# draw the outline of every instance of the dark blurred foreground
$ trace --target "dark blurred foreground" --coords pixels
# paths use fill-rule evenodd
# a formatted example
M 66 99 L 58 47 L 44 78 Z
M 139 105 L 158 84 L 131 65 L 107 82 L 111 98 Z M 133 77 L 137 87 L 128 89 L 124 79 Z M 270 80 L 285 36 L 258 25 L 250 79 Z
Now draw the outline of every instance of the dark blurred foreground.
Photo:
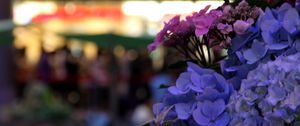
M 115 126 L 139 125 L 151 119 L 152 115 L 151 106 L 153 101 L 161 100 L 166 89 L 159 89 L 160 84 L 172 83 L 172 75 L 168 74 L 163 70 L 154 72 L 152 64 L 146 49 L 134 50 L 126 50 L 121 57 L 114 54 L 112 50 L 106 49 L 101 49 L 98 53 L 96 60 L 88 60 L 84 55 L 74 55 L 66 46 L 56 51 L 49 53 L 43 51 L 40 59 L 37 64 L 33 66 L 26 62 L 25 50 L 19 49 L 13 49 L 13 72 L 14 78 L 11 90 L 5 90 L 10 93 L 5 93 L 7 98 L 11 98 L 6 106 L 4 106 L 1 115 L 1 121 L 3 125 L 28 126 L 55 126 L 59 125 L 64 126 L 96 126 L 117 125 Z

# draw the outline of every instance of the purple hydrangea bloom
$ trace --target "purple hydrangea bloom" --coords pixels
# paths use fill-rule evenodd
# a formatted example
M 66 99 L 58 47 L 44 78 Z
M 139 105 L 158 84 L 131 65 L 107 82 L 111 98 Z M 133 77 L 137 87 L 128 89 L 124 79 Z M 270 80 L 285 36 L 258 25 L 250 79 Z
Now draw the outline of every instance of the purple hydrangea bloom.
M 285 124 L 293 124 L 299 121 L 299 117 L 298 119 L 297 116 L 300 112 L 300 82 L 300 53 L 288 56 L 282 56 L 278 57 L 275 61 L 271 61 L 265 64 L 261 64 L 255 69 L 249 73 L 247 79 L 243 80 L 241 86 L 240 90 L 232 95 L 228 104 L 228 109 L 232 118 L 230 124 L 235 125 L 244 125 L 248 124 L 247 120 L 253 118 L 252 124 L 253 122 L 257 126 L 272 126 L 276 125 L 281 126 Z

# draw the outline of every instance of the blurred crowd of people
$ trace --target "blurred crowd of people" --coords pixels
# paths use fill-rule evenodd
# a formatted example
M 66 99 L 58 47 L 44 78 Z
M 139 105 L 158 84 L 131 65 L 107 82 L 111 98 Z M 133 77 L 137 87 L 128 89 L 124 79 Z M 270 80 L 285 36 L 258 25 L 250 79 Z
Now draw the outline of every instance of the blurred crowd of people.
M 99 50 L 96 58 L 92 60 L 85 57 L 80 51 L 76 53 L 72 52 L 69 48 L 64 47 L 62 48 L 50 53 L 43 50 L 39 62 L 35 65 L 31 65 L 26 62 L 26 58 L 24 54 L 25 50 L 19 49 L 14 50 L 16 67 L 15 74 L 16 82 L 15 86 L 17 99 L 22 100 L 26 87 L 35 81 L 39 81 L 42 82 L 54 92 L 55 98 L 62 100 L 74 108 L 74 113 L 79 112 L 78 116 L 83 117 L 86 125 L 95 126 L 116 125 L 120 126 L 135 125 L 139 125 L 153 118 L 151 109 L 153 101 L 157 101 L 161 100 L 166 89 L 159 89 L 161 84 L 170 84 L 173 82 L 176 75 L 168 73 L 164 68 L 157 71 L 153 69 L 151 60 L 146 49 L 126 50 L 121 54 L 116 54 L 113 49 L 99 48 Z M 83 112 L 86 116 L 82 116 Z

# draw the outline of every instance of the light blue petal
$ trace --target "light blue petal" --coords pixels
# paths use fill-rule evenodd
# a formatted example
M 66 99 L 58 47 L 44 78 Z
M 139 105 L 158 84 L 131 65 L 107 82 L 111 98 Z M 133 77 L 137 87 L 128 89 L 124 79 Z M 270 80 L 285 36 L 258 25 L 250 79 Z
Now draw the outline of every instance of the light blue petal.
M 270 19 L 262 21 L 262 22 L 260 27 L 263 32 L 275 33 L 276 32 L 280 29 L 281 25 L 280 24 L 277 20 L 273 19 Z
M 300 39 L 297 39 L 295 42 L 295 47 L 297 51 L 300 51 Z
M 283 21 L 283 26 L 287 32 L 288 31 L 291 34 L 295 33 L 298 29 L 296 29 L 300 26 L 298 26 L 300 21 L 299 18 L 299 16 L 297 10 L 293 8 L 292 8 L 288 10 L 285 15 Z
M 181 90 L 184 91 L 188 90 L 188 85 L 192 84 L 191 83 L 190 78 L 191 74 L 188 72 L 184 72 L 183 74 L 182 72 L 176 81 L 176 87 Z
M 282 22 L 284 19 L 284 17 L 287 11 L 293 7 L 289 4 L 287 3 L 282 4 L 281 6 L 277 11 L 277 17 L 280 22 Z
M 188 71 L 191 72 L 195 72 L 199 74 L 200 75 L 205 74 L 214 73 L 214 71 L 210 69 L 206 69 L 202 68 L 198 65 L 191 62 L 187 62 L 188 67 Z
M 254 40 L 253 44 L 252 42 L 252 47 L 249 49 L 248 49 L 243 52 L 244 56 L 244 57 L 247 61 L 248 64 L 252 64 L 256 62 L 265 56 L 267 52 L 267 48 L 266 47 L 263 43 L 256 40 Z
M 202 113 L 200 108 L 197 108 L 197 109 L 193 111 L 193 117 L 197 124 L 202 125 L 208 125 L 210 121 L 210 119 L 209 118 L 204 116 Z
M 191 111 L 192 108 L 190 104 L 186 103 L 178 103 L 176 104 L 175 105 L 175 110 L 177 114 L 177 117 L 180 119 L 186 120 L 187 119 L 190 117 L 191 113 L 192 109 Z
M 191 75 L 190 79 L 192 83 L 193 84 L 189 85 L 189 88 L 193 90 L 194 91 L 199 92 L 203 92 L 203 89 L 201 85 L 201 79 L 200 81 L 201 76 L 194 72 L 191 74 Z
M 271 20 L 275 19 L 275 18 L 271 9 L 267 7 L 265 10 L 265 13 L 261 16 L 262 18 L 261 17 L 262 22 L 264 20 Z
M 227 113 L 223 113 L 220 117 L 219 116 L 215 122 L 215 125 L 213 126 L 226 126 L 229 122 L 230 118 L 228 113 L 226 112 Z
M 214 120 L 224 111 L 226 106 L 225 107 L 225 103 L 223 99 L 219 99 L 214 102 L 208 101 L 204 101 L 204 102 L 201 107 L 201 110 L 204 116 L 205 115 L 207 117 L 208 117 L 212 120 Z
M 172 86 L 168 88 L 168 90 L 171 94 L 176 95 L 180 95 L 185 94 L 190 90 L 183 91 L 179 89 L 175 86 Z
M 271 33 L 267 32 L 262 32 L 261 34 L 265 43 L 269 44 L 274 43 L 275 40 L 274 39 Z
M 285 48 L 288 47 L 288 42 L 283 42 L 279 43 L 275 43 L 269 44 L 266 46 L 270 49 L 275 50 L 280 50 Z
M 163 109 L 164 108 L 164 104 L 162 103 L 157 103 L 155 104 L 154 104 L 152 108 L 154 115 L 158 115 Z
M 220 93 L 216 90 L 214 89 L 208 88 L 206 89 L 205 89 L 203 93 L 196 97 L 197 99 L 198 100 L 202 102 L 206 101 L 204 100 L 209 100 L 213 101 L 217 99 Z

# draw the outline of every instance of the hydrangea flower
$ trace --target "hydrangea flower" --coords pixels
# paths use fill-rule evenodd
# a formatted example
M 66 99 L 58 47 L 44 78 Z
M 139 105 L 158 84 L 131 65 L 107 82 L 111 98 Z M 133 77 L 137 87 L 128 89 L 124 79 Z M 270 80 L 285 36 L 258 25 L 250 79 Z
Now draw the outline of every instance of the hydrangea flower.
M 289 8 L 283 18 L 283 26 L 288 33 L 293 34 L 299 32 L 300 28 L 300 20 L 299 15 L 296 9 L 294 8 Z
M 152 43 L 148 46 L 148 50 L 151 51 L 155 50 L 161 43 L 165 41 L 165 38 L 168 33 L 168 32 L 173 31 L 174 31 L 174 30 L 178 25 L 180 22 L 180 16 L 178 15 L 176 16 L 175 16 L 168 22 L 166 23 L 165 21 L 164 27 L 156 36 L 154 42 Z
M 243 35 L 254 22 L 255 21 L 251 18 L 250 17 L 247 21 L 239 20 L 235 21 L 234 25 L 233 23 L 233 28 L 236 33 L 241 35 L 242 33 Z
M 266 54 L 268 49 L 267 49 L 266 45 L 262 42 L 256 39 L 255 40 L 254 39 L 250 49 L 246 49 L 242 51 L 243 53 L 243 55 L 248 64 L 252 64 L 263 58 Z
M 226 112 L 224 112 L 226 107 L 225 103 L 223 99 L 219 99 L 213 102 L 209 101 L 200 102 L 197 106 L 197 109 L 193 112 L 193 116 L 195 120 L 199 125 L 210 126 L 218 126 L 227 125 L 230 119 L 229 114 Z
M 162 125 L 166 123 L 174 125 L 228 126 L 267 126 L 300 125 L 300 65 L 300 27 L 300 19 L 298 10 L 286 3 L 275 9 L 266 8 L 264 13 L 259 7 L 251 6 L 244 0 L 239 5 L 234 8 L 229 6 L 223 6 L 217 10 L 213 10 L 207 13 L 209 6 L 198 12 L 186 17 L 186 20 L 180 20 L 178 16 L 166 23 L 164 29 L 157 35 L 157 39 L 148 48 L 155 48 L 160 44 L 169 47 L 176 47 L 194 61 L 200 64 L 199 66 L 189 61 L 187 71 L 181 73 L 176 81 L 175 85 L 168 88 L 168 94 L 161 103 L 155 104 L 153 108 L 155 116 L 155 124 Z M 210 69 L 201 68 L 200 66 L 204 67 L 211 66 L 206 64 L 205 56 L 200 47 L 206 46 L 208 48 L 216 46 L 216 45 L 228 50 L 228 58 L 220 63 L 223 75 L 221 75 Z M 237 91 L 233 91 L 232 86 L 233 85 Z
M 300 121 L 297 115 L 300 114 L 300 65 L 300 53 L 299 53 L 285 57 L 283 56 L 278 57 L 275 61 L 271 61 L 265 64 L 261 64 L 255 69 L 248 74 L 248 78 L 242 81 L 241 87 L 238 92 L 231 96 L 228 106 L 232 119 L 230 125 L 234 126 L 239 125 L 245 125 L 251 123 L 251 125 L 262 126 L 272 126 L 277 125 L 292 124 L 292 125 L 296 122 Z M 249 119 L 253 121 L 248 122 Z
M 281 26 L 282 22 L 280 18 L 279 17 L 283 17 L 281 14 L 283 13 L 278 13 L 277 17 L 279 18 L 276 19 L 271 10 L 267 8 L 263 17 L 262 15 L 262 20 L 260 28 L 261 28 L 262 32 L 261 34 L 265 43 L 267 44 L 268 49 L 275 50 L 280 50 L 285 48 L 289 46 L 288 37 L 288 32 Z M 284 7 L 283 5 L 282 8 Z
M 200 15 L 195 17 L 194 18 L 193 20 L 195 24 L 196 29 L 195 31 L 195 35 L 198 36 L 204 35 L 204 34 L 208 33 L 209 30 L 214 22 L 223 14 L 222 11 L 216 10 L 211 10 L 209 13 Z
M 220 75 L 214 71 L 210 69 L 205 69 L 200 67 L 194 63 L 188 62 L 188 67 L 186 72 L 181 73 L 176 82 L 176 85 L 168 88 L 170 95 L 166 96 L 163 102 L 155 105 L 153 110 L 154 110 L 155 115 L 160 115 L 159 112 L 165 112 L 162 110 L 168 110 L 167 108 L 174 107 L 168 111 L 174 111 L 176 114 L 178 120 L 187 121 L 191 123 L 195 123 L 199 125 L 209 125 L 213 126 L 224 125 L 228 124 L 229 120 L 229 114 L 225 110 L 226 105 L 229 99 L 231 93 L 233 89 L 231 85 Z M 171 118 L 166 116 L 164 117 Z
M 200 96 L 205 96 L 203 93 L 217 92 L 213 95 L 216 95 L 216 98 L 222 98 L 226 100 L 230 94 L 231 88 L 230 86 L 223 77 L 219 74 L 210 69 L 206 69 L 202 68 L 195 64 L 190 62 L 188 62 L 188 67 L 187 72 L 181 73 L 179 77 L 176 81 L 176 85 L 174 86 L 169 87 L 168 90 L 171 94 L 175 95 L 179 95 L 186 94 L 191 91 L 199 93 L 201 93 L 202 94 L 197 97 L 201 99 L 203 98 Z M 214 100 L 216 99 L 212 99 L 210 100 Z
M 220 23 L 217 25 L 217 29 L 221 31 L 221 33 L 225 34 L 229 34 L 232 30 L 233 32 L 233 29 L 231 25 L 227 24 Z
M 255 22 L 255 21 L 263 11 L 259 8 L 254 6 L 250 6 L 245 0 L 243 0 L 234 8 L 228 5 L 226 5 L 222 6 L 222 10 L 223 14 L 219 17 L 211 27 L 211 28 L 208 34 L 212 44 L 210 45 L 219 45 L 217 46 L 222 48 L 220 49 L 226 49 L 230 48 L 233 44 L 232 43 L 235 36 L 242 36 L 249 33 L 249 30 L 252 30 L 251 27 Z
M 246 78 L 246 76 L 250 70 L 256 68 L 258 63 L 264 63 L 281 55 L 290 55 L 296 53 L 300 51 L 299 26 L 299 21 L 300 19 L 298 13 L 295 8 L 292 8 L 292 6 L 286 3 L 280 7 L 275 9 L 266 8 L 265 13 L 260 16 L 257 20 L 254 25 L 248 28 L 247 32 L 241 35 L 236 35 L 232 40 L 231 47 L 228 52 L 228 56 L 229 58 L 222 63 L 222 69 L 225 76 L 231 82 L 238 88 L 242 79 Z

